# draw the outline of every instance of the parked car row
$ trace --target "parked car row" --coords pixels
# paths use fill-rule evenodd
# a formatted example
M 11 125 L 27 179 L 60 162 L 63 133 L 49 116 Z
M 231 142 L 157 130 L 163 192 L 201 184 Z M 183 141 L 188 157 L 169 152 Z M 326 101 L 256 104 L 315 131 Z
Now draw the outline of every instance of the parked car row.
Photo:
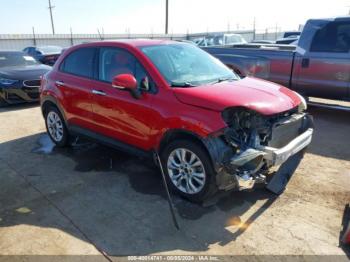
M 188 40 L 201 47 L 220 46 L 228 46 L 239 45 L 248 43 L 241 34 L 218 33 L 210 33 L 203 37 L 199 37 Z M 249 43 L 258 44 L 277 44 L 296 45 L 300 36 L 301 32 L 293 31 L 283 33 L 283 38 L 280 38 L 274 41 L 272 40 L 253 40 Z
M 237 34 L 216 33 L 214 34 L 209 34 L 206 36 L 201 38 L 193 39 L 192 43 L 193 42 L 197 45 L 201 47 L 214 46 L 233 45 L 240 44 L 246 44 L 247 42 L 241 35 Z

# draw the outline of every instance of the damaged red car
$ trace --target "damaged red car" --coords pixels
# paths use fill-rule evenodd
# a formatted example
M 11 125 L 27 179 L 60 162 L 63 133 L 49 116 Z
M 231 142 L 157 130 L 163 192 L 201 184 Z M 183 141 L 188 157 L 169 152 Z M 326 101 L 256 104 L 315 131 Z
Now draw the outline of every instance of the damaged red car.
M 177 193 L 193 201 L 203 201 L 219 190 L 240 190 L 251 189 L 257 184 L 264 184 L 275 193 L 281 193 L 301 160 L 306 148 L 310 144 L 313 132 L 312 119 L 306 112 L 306 101 L 298 94 L 280 85 L 262 80 L 247 77 L 241 78 L 224 65 L 220 61 L 194 45 L 178 42 L 154 40 L 123 40 L 98 42 L 79 45 L 66 50 L 60 57 L 52 70 L 43 77 L 41 87 L 41 107 L 49 136 L 57 146 L 67 146 L 72 136 L 85 136 L 126 152 L 152 158 L 155 152 L 159 153 L 169 186 Z

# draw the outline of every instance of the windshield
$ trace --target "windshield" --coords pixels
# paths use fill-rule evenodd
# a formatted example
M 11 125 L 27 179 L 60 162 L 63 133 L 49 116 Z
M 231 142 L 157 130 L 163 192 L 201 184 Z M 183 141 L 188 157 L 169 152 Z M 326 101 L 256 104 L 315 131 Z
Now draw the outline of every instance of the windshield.
M 201 49 L 193 45 L 187 44 L 170 44 L 168 45 L 162 45 L 141 47 L 142 52 L 150 59 L 171 86 L 194 86 L 218 82 L 226 80 L 235 80 L 239 78 L 221 62 Z
M 14 53 L 8 52 L 10 53 L 0 53 L 0 67 L 20 66 L 33 65 L 38 64 L 34 58 L 30 56 L 28 56 L 22 53 L 12 52 Z
M 61 47 L 57 46 L 44 46 L 42 47 L 38 47 L 37 49 L 43 54 L 52 54 L 61 53 L 62 49 Z

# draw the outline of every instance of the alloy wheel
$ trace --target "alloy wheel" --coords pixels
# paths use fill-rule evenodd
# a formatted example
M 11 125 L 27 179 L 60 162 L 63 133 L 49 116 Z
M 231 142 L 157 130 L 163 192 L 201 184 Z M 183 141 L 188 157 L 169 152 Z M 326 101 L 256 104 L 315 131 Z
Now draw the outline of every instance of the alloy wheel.
M 48 130 L 50 135 L 54 140 L 54 141 L 59 142 L 62 140 L 64 132 L 64 129 L 62 121 L 60 117 L 56 112 L 52 111 L 50 111 L 47 116 L 47 120 L 46 118 Z
M 193 152 L 187 149 L 183 148 L 179 148 L 172 151 L 168 157 L 167 166 L 168 173 L 171 181 L 179 190 L 185 193 L 190 194 L 196 194 L 200 192 L 203 188 L 205 184 L 206 180 L 206 175 L 204 166 L 202 162 L 198 156 Z

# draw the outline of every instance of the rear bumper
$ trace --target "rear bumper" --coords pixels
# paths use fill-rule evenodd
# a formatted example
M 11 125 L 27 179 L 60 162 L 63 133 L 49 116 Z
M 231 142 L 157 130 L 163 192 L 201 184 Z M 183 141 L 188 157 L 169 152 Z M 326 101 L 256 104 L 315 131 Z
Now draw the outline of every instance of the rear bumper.
M 313 129 L 309 127 L 306 131 L 294 139 L 285 146 L 281 148 L 279 148 L 267 147 L 269 146 L 258 148 L 265 153 L 264 158 L 269 164 L 273 166 L 277 166 L 282 164 L 289 158 L 308 146 L 311 142 L 313 133 Z

